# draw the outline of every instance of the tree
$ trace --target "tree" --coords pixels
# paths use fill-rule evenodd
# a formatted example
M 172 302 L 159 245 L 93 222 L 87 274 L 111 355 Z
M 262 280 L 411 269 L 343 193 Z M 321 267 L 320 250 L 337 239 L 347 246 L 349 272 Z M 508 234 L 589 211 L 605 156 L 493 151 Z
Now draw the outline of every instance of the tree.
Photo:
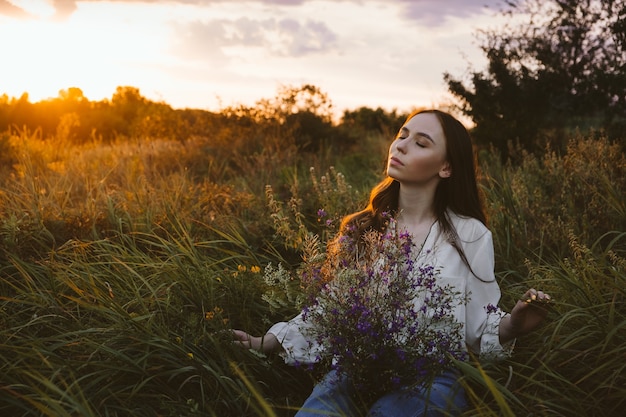
M 71 87 L 65 90 L 63 89 L 59 91 L 59 99 L 63 101 L 72 102 L 78 102 L 87 101 L 87 99 L 84 95 L 83 91 L 77 87 Z
M 310 84 L 304 84 L 300 86 L 280 86 L 275 98 L 258 100 L 253 109 L 238 108 L 234 113 L 232 108 L 227 112 L 241 116 L 246 114 L 257 123 L 277 123 L 282 137 L 292 139 L 297 148 L 301 151 L 310 152 L 316 152 L 331 144 L 340 147 L 345 145 L 345 138 L 332 122 L 333 105 L 327 94 L 317 87 Z
M 111 99 L 111 105 L 122 117 L 129 124 L 133 122 L 141 110 L 149 101 L 141 95 L 138 88 L 126 86 L 118 86 Z
M 408 115 L 403 113 L 399 114 L 395 109 L 390 112 L 386 111 L 380 107 L 373 109 L 366 107 L 361 107 L 355 110 L 345 110 L 342 116 L 341 125 L 348 133 L 352 137 L 357 138 L 369 134 L 380 134 L 390 138 L 395 135 Z
M 623 48 L 625 41 L 625 0 L 509 0 L 507 8 L 500 13 L 509 18 L 503 28 L 478 32 L 488 63 L 486 71 L 471 71 L 467 80 L 458 79 L 447 73 L 443 75 L 450 91 L 460 101 L 459 106 L 462 112 L 473 119 L 476 125 L 474 137 L 480 142 L 493 144 L 505 154 L 508 141 L 514 140 L 530 150 L 545 146 L 538 138 L 539 133 L 549 133 L 557 139 L 569 130 L 576 128 L 601 128 L 610 129 L 624 122 L 626 115 L 626 53 Z

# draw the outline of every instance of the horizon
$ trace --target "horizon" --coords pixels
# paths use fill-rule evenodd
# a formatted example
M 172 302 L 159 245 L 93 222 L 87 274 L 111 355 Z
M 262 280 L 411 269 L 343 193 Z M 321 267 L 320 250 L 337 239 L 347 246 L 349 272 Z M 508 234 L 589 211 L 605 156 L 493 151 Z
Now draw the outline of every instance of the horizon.
M 279 0 L 233 1 L 210 0 L 138 1 L 66 0 L 0 0 L 0 34 L 6 39 L 20 39 L 0 46 L 3 55 L 12 58 L 0 70 L 4 94 L 17 99 L 26 92 L 32 102 L 58 98 L 61 89 L 79 88 L 90 102 L 111 98 L 117 87 L 135 87 L 148 100 L 165 103 L 176 109 L 188 108 L 213 111 L 236 105 L 254 106 L 261 99 L 274 97 L 279 87 L 312 84 L 327 94 L 337 112 L 365 107 L 404 111 L 419 107 L 430 107 L 452 101 L 442 77 L 445 72 L 461 77 L 469 67 L 481 69 L 486 60 L 473 40 L 476 31 L 498 23 L 497 9 L 503 3 L 498 0 L 416 0 L 362 1 Z

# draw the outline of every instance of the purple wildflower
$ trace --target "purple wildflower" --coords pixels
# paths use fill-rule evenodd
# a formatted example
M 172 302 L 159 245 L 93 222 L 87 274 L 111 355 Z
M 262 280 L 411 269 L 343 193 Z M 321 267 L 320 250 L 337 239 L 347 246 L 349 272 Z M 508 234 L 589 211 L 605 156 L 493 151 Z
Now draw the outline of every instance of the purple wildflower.
M 367 233 L 358 244 L 347 234 L 336 240 L 335 250 L 329 251 L 325 267 L 318 270 L 319 280 L 328 284 L 314 288 L 316 309 L 308 309 L 307 320 L 313 325 L 318 342 L 325 347 L 320 362 L 329 368 L 350 376 L 357 387 L 373 395 L 389 389 L 422 383 L 451 366 L 454 359 L 465 358 L 465 349 L 461 332 L 462 326 L 454 320 L 453 311 L 463 300 L 453 289 L 439 284 L 439 271 L 422 258 L 416 260 L 414 252 L 415 245 L 407 233 L 394 233 L 394 220 L 385 212 L 382 216 L 390 222 L 386 233 Z
M 493 305 L 494 304 L 489 303 L 486 307 L 487 314 L 490 314 L 498 312 L 498 307 Z

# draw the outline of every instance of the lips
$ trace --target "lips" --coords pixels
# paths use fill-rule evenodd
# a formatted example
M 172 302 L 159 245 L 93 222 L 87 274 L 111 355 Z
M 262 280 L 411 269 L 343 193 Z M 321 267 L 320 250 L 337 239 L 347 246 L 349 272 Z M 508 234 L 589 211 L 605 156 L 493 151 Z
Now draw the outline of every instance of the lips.
M 397 165 L 402 166 L 404 165 L 399 159 L 395 157 L 391 157 L 390 160 L 390 164 L 393 165 Z

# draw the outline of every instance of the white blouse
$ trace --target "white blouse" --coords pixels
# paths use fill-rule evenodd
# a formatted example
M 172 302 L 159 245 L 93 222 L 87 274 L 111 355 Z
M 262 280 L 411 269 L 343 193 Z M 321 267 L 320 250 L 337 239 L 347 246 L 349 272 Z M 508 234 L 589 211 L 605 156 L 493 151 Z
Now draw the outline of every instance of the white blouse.
M 439 277 L 442 285 L 452 285 L 462 294 L 467 295 L 467 302 L 456 307 L 453 313 L 457 322 L 462 323 L 464 327 L 464 340 L 468 350 L 479 355 L 480 360 L 501 359 L 511 355 L 514 340 L 502 346 L 499 341 L 499 321 L 508 314 L 497 308 L 501 293 L 494 274 L 495 263 L 492 236 L 491 232 L 477 219 L 462 217 L 448 211 L 450 220 L 458 235 L 459 243 L 474 274 L 470 270 L 456 250 L 440 231 L 438 223 L 433 225 L 421 251 L 431 250 L 429 259 L 437 263 L 434 268 L 440 270 Z M 303 320 L 302 313 L 290 320 L 274 324 L 267 333 L 275 335 L 285 351 L 280 354 L 287 364 L 306 364 L 315 363 L 322 349 L 306 329 L 311 325 Z

